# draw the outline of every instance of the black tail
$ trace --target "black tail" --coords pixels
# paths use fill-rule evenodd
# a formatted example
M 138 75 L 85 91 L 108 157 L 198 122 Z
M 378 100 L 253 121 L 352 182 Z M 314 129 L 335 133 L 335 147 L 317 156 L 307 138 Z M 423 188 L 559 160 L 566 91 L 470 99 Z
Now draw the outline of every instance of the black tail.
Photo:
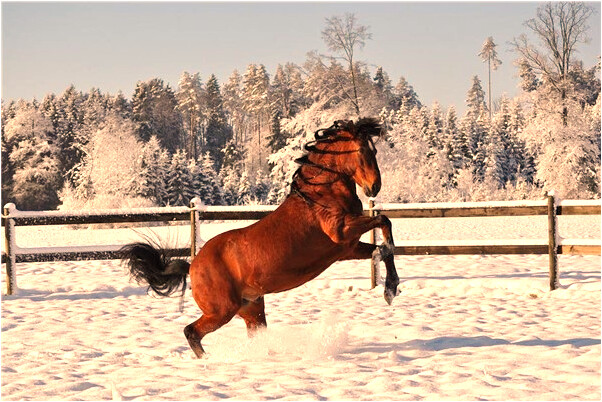
M 132 243 L 121 248 L 120 253 L 121 258 L 128 267 L 131 277 L 135 279 L 138 283 L 147 283 L 154 292 L 161 296 L 169 296 L 180 288 L 184 294 L 186 287 L 186 277 L 188 273 L 190 265 L 187 261 L 180 259 L 172 260 L 165 249 L 145 243 Z

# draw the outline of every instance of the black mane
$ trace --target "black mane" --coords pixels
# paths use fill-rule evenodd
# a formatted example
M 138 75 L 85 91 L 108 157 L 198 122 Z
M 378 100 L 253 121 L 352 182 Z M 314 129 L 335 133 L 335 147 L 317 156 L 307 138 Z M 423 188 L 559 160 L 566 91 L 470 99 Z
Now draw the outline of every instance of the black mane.
M 341 140 L 347 140 L 350 138 L 337 138 L 340 131 L 346 131 L 350 133 L 355 137 L 361 137 L 369 140 L 373 137 L 380 137 L 383 131 L 382 127 L 378 120 L 374 118 L 361 118 L 355 123 L 351 120 L 339 120 L 334 122 L 333 125 L 327 128 L 320 129 L 315 132 L 315 140 L 308 143 L 303 148 L 308 152 L 294 161 L 301 165 L 292 176 L 291 190 L 289 196 L 294 193 L 300 195 L 307 203 L 313 204 L 313 200 L 309 199 L 306 195 L 301 192 L 297 180 L 299 178 L 306 182 L 301 173 L 301 169 L 303 165 L 316 165 L 309 161 L 309 153 L 314 152 L 319 152 L 323 153 L 326 151 L 319 151 L 316 146 L 317 143 L 329 142 L 333 142 Z M 339 173 L 322 166 L 318 166 L 324 171 L 328 171 L 332 173 Z
M 355 123 L 351 120 L 338 120 L 333 123 L 333 125 L 327 128 L 317 130 L 315 133 L 315 137 L 316 141 L 334 137 L 338 134 L 339 131 L 349 131 L 353 136 L 372 137 L 379 137 L 382 133 L 382 127 L 378 120 L 374 118 L 361 118 Z

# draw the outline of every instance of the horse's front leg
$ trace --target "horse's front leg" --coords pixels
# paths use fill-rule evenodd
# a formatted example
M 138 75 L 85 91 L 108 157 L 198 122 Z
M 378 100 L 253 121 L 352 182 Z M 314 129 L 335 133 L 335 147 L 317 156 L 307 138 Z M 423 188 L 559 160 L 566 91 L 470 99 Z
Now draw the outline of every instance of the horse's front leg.
M 398 295 L 399 278 L 394 263 L 394 243 L 391 222 L 388 217 L 381 215 L 375 217 L 346 215 L 342 224 L 333 231 L 327 232 L 331 238 L 338 243 L 343 243 L 347 240 L 352 239 L 356 239 L 366 232 L 376 228 L 380 228 L 383 236 L 383 244 L 379 246 L 372 245 L 360 242 L 345 259 L 369 258 L 373 257 L 383 261 L 385 263 L 386 273 L 384 297 L 388 304 L 391 305 L 393 298 Z

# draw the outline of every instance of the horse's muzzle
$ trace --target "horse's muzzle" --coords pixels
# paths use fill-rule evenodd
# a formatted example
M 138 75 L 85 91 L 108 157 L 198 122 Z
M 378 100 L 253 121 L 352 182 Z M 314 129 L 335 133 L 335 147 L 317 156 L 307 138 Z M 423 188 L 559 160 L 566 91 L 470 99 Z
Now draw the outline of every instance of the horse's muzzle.
M 374 183 L 371 187 L 365 186 L 363 188 L 365 195 L 369 197 L 375 197 L 379 192 L 381 188 L 381 184 L 380 181 Z

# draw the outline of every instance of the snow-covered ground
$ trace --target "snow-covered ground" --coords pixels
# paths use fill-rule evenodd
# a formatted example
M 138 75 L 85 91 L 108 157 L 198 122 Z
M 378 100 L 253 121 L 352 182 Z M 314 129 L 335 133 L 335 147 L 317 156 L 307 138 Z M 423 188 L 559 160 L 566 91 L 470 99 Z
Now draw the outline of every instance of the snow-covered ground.
M 214 400 L 223 399 L 246 400 L 384 400 L 601 400 L 600 256 L 559 256 L 561 290 L 547 291 L 548 256 L 499 256 L 399 256 L 395 259 L 402 282 L 401 293 L 389 308 L 382 297 L 383 286 L 369 290 L 369 261 L 338 262 L 318 278 L 290 292 L 265 296 L 268 330 L 249 340 L 243 321 L 237 318 L 205 339 L 206 359 L 194 359 L 181 330 L 201 314 L 188 292 L 182 314 L 178 310 L 179 298 L 164 299 L 147 295 L 145 289 L 129 281 L 124 268 L 116 261 L 59 262 L 17 264 L 19 293 L 2 299 L 2 400 Z M 396 240 L 546 239 L 546 217 L 490 218 L 402 219 L 394 221 Z M 104 244 L 117 244 L 132 240 L 149 229 L 72 229 L 65 227 L 17 227 L 17 244 L 22 247 Z M 600 217 L 564 217 L 558 217 L 561 237 L 600 239 Z M 152 227 L 161 238 L 169 238 L 170 243 L 187 244 L 190 230 L 187 226 Z M 249 223 L 214 223 L 203 225 L 200 232 L 205 240 L 224 230 Z M 1 284 L 5 290 L 4 265 Z

